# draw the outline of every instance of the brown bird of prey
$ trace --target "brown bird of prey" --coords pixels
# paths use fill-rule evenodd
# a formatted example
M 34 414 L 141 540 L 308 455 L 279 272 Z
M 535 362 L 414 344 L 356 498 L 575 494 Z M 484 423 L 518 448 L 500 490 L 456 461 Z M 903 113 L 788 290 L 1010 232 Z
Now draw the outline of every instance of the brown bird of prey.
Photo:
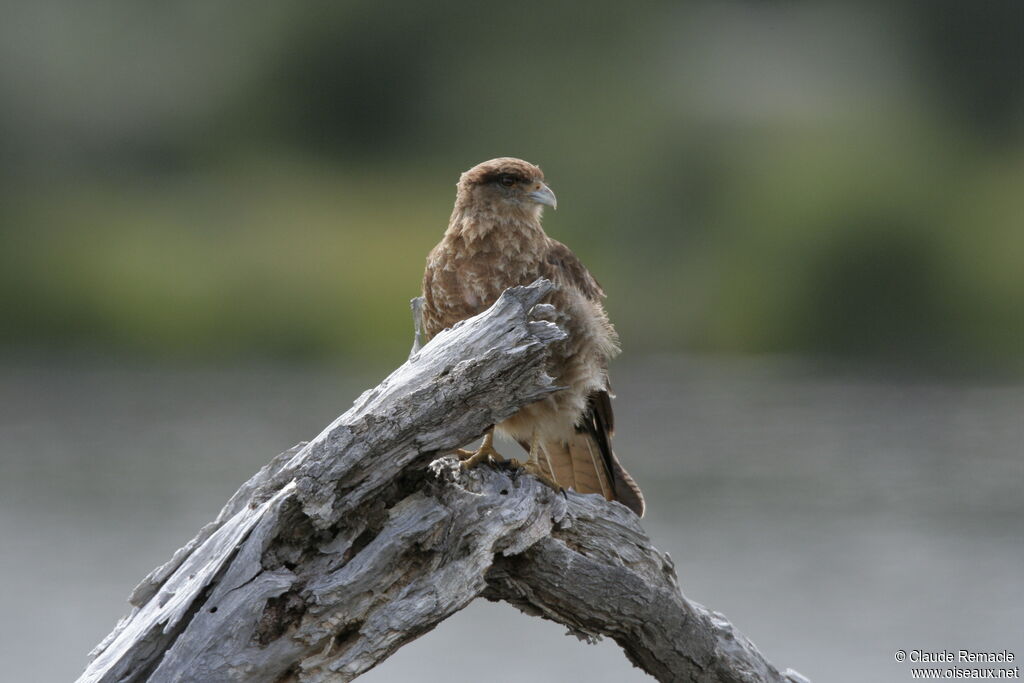
M 556 198 L 537 166 L 516 158 L 499 158 L 481 163 L 460 176 L 452 215 L 444 236 L 428 256 L 423 281 L 423 324 L 427 339 L 458 322 L 488 309 L 507 288 L 547 278 L 558 286 L 544 301 L 553 305 L 567 337 L 551 346 L 548 372 L 563 389 L 525 407 L 495 427 L 499 432 L 515 440 L 530 454 L 523 468 L 551 484 L 620 501 L 640 516 L 645 511 L 643 494 L 612 451 L 613 417 L 610 401 L 607 364 L 618 351 L 618 337 L 601 303 L 605 293 L 569 247 L 549 237 L 540 226 L 543 206 L 556 207 Z M 476 452 L 459 451 L 464 467 L 472 467 L 489 458 L 499 461 L 503 459 L 493 448 L 493 426 Z

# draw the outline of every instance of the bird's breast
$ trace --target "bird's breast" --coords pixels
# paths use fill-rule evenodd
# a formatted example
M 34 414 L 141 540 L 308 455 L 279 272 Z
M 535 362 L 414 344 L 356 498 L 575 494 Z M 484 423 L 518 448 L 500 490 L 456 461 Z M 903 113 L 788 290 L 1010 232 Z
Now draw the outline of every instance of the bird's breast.
M 433 334 L 458 322 L 486 310 L 509 287 L 531 283 L 539 277 L 541 264 L 533 254 L 520 248 L 505 248 L 500 244 L 483 244 L 471 249 L 456 243 L 448 248 L 442 243 L 428 264 L 424 284 L 424 295 L 427 300 L 425 313 L 432 319 L 435 330 L 428 329 L 428 334 Z

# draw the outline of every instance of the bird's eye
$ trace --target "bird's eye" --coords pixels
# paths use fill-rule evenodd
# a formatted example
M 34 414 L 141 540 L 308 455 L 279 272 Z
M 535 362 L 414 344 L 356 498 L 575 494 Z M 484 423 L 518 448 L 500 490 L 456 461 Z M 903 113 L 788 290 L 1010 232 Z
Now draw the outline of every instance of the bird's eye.
M 509 174 L 502 174 L 499 178 L 499 182 L 506 187 L 510 187 L 514 185 L 516 181 L 516 179 L 513 175 Z

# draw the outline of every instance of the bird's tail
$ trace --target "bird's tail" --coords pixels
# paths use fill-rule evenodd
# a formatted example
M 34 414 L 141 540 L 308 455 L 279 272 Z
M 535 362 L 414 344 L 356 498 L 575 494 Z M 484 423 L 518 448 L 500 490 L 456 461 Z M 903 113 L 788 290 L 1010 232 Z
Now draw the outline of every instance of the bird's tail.
M 537 446 L 537 456 L 543 471 L 563 487 L 572 489 L 580 493 L 600 493 L 608 500 L 615 500 L 625 505 L 639 516 L 643 516 L 645 505 L 644 498 L 640 488 L 621 464 L 605 439 L 601 439 L 589 431 L 577 431 L 569 440 L 543 441 Z

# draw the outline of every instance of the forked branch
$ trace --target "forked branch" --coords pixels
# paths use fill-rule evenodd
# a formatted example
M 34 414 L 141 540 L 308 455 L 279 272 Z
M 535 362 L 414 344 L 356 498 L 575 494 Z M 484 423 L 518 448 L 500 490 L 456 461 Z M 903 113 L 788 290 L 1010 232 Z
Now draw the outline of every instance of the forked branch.
M 78 681 L 347 681 L 359 676 L 478 597 L 506 601 L 526 612 L 560 622 L 582 638 L 613 637 L 634 664 L 662 681 L 805 681 L 794 671 L 778 672 L 728 621 L 681 596 L 670 558 L 654 548 L 631 511 L 594 495 L 558 494 L 521 471 L 483 467 L 464 472 L 446 452 L 465 443 L 527 404 L 557 389 L 544 371 L 547 345 L 564 335 L 553 323 L 532 319 L 530 313 L 553 285 L 542 281 L 509 290 L 487 311 L 439 335 L 312 440 L 279 455 L 238 490 L 216 519 L 139 585 L 131 595 L 132 610 L 93 652 L 94 659 Z

